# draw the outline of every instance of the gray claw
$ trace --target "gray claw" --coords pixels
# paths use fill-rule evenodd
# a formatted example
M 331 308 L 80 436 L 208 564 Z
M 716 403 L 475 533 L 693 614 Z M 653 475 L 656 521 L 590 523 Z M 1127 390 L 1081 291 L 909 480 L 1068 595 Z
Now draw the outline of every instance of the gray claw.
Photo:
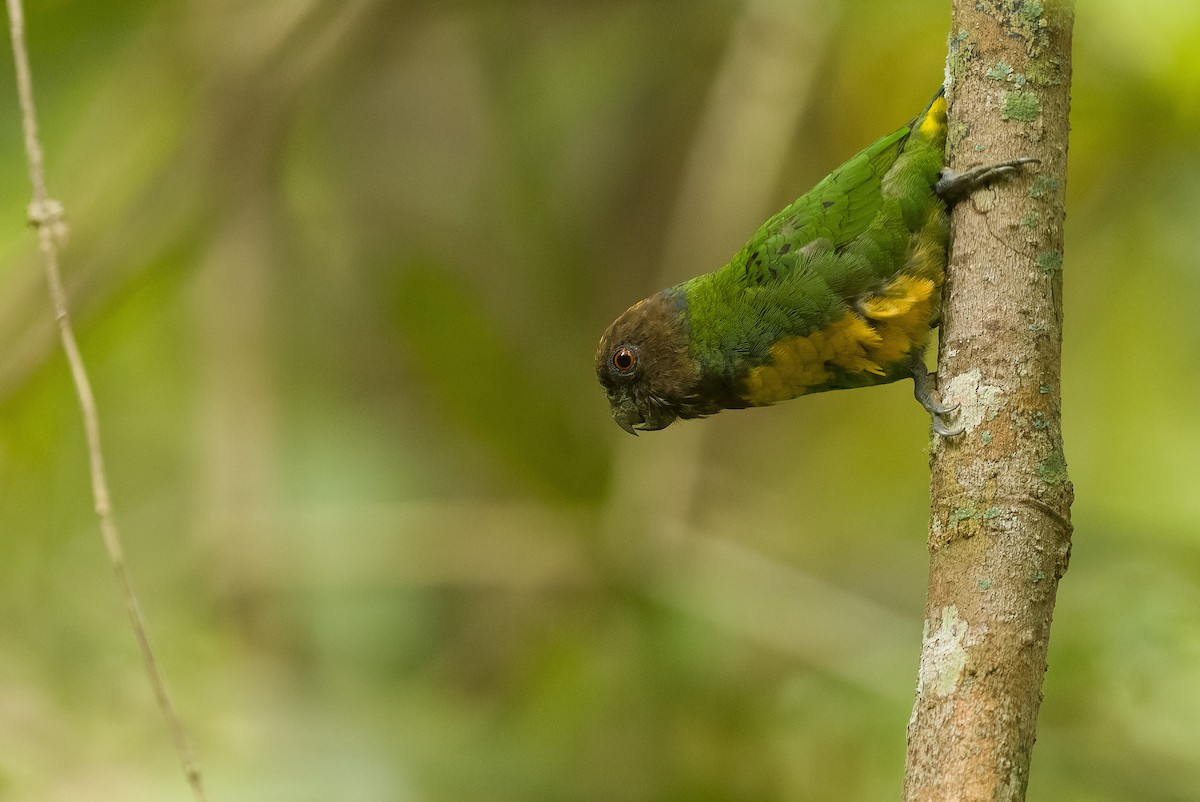
M 945 415 L 953 412 L 959 409 L 960 404 L 956 403 L 951 406 L 945 406 L 929 398 L 927 404 L 922 400 L 922 404 L 931 415 Z
M 949 427 L 942 417 L 955 411 L 959 408 L 959 404 L 948 406 L 939 403 L 933 398 L 931 377 L 924 364 L 921 352 L 912 352 L 908 358 L 908 366 L 914 381 L 914 397 L 931 416 L 932 426 L 934 432 L 943 437 L 952 437 L 963 433 L 966 429 L 961 425 L 953 428 Z
M 947 426 L 938 413 L 932 413 L 931 415 L 933 432 L 943 437 L 951 437 L 959 435 L 965 431 L 965 427 L 961 424 L 952 428 Z
M 935 187 L 936 194 L 949 204 L 954 204 L 973 192 L 1017 173 L 1024 165 L 1040 163 L 1039 159 L 1028 157 L 1020 157 L 1009 161 L 975 167 L 958 174 L 948 168 L 943 168 Z

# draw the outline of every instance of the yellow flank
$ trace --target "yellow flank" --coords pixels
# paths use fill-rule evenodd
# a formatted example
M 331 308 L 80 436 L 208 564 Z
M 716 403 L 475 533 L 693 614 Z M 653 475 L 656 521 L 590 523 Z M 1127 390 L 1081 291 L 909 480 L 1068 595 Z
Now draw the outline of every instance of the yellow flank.
M 897 378 L 897 367 L 910 353 L 923 351 L 930 336 L 930 323 L 938 316 L 939 294 L 945 260 L 945 229 L 944 208 L 931 203 L 926 220 L 910 239 L 903 270 L 872 294 L 857 298 L 846 312 L 824 328 L 804 336 L 784 337 L 771 347 L 768 362 L 751 370 L 745 379 L 742 398 L 746 403 L 757 406 L 768 405 L 815 391 L 846 385 L 858 386 Z M 947 106 L 944 96 L 938 96 L 915 128 L 918 136 L 928 140 L 938 140 L 946 134 Z M 859 374 L 858 379 L 846 381 L 846 374 Z
M 933 102 L 918 127 L 918 131 L 923 138 L 930 139 L 940 135 L 945 130 L 947 123 L 947 104 L 944 96 L 939 96 Z
M 754 406 L 768 405 L 804 394 L 814 387 L 827 383 L 832 377 L 828 366 L 834 365 L 853 372 L 883 373 L 881 367 L 869 358 L 866 347 L 881 344 L 880 337 L 863 318 L 848 310 L 843 316 L 825 328 L 804 336 L 783 338 L 771 348 L 771 362 L 750 371 L 745 384 L 745 399 Z
M 929 324 L 933 314 L 937 287 L 932 279 L 902 274 L 897 276 L 876 296 L 866 299 L 862 305 L 862 312 L 874 325 L 874 329 L 880 337 L 880 344 L 868 352 L 881 365 L 891 365 L 901 360 L 915 349 L 923 349 L 929 338 Z
M 793 398 L 826 384 L 834 378 L 831 367 L 850 373 L 869 373 L 881 376 L 914 349 L 923 349 L 929 337 L 929 328 L 937 286 L 930 278 L 902 274 L 895 277 L 876 294 L 865 299 L 858 305 L 858 311 L 849 310 L 828 326 L 809 335 L 783 338 L 771 348 L 769 363 L 751 370 L 745 382 L 744 398 L 750 405 L 763 406 Z

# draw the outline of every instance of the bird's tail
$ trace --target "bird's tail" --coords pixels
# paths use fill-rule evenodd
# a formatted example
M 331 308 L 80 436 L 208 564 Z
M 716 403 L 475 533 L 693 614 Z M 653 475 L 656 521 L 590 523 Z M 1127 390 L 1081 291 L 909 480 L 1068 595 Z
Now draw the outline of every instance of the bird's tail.
M 945 97 L 945 88 L 943 85 L 932 99 L 924 112 L 912 121 L 911 128 L 914 134 L 923 139 L 936 144 L 944 142 L 947 129 L 947 105 Z

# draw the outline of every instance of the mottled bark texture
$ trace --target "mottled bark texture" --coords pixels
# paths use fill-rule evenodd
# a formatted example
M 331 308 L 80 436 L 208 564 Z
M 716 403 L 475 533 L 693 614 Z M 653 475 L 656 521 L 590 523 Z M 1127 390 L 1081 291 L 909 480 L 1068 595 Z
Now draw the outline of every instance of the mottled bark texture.
M 955 0 L 949 59 L 949 164 L 955 171 L 1026 155 L 1040 159 L 1011 181 L 977 192 L 956 206 L 939 357 L 939 385 L 944 404 L 961 404 L 957 419 L 966 431 L 957 437 L 936 439 L 931 458 L 930 576 L 916 701 L 909 725 L 904 799 L 928 801 L 1023 800 L 1027 784 L 1057 585 L 1067 566 L 1070 549 L 1072 488 L 1067 476 L 1060 426 L 1063 229 L 1071 66 L 1072 3 L 1051 0 Z

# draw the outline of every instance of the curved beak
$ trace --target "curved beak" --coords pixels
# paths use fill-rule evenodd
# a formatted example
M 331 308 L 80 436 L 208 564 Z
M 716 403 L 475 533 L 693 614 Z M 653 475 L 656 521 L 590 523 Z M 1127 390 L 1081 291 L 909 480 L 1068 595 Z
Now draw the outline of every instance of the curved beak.
M 625 431 L 636 436 L 639 431 L 657 431 L 669 426 L 677 417 L 674 413 L 655 408 L 648 411 L 648 414 L 639 409 L 632 399 L 625 397 L 617 399 L 610 399 L 614 421 Z
M 612 412 L 614 421 L 625 431 L 632 435 L 637 436 L 637 431 L 636 426 L 642 422 L 642 417 L 632 405 L 627 406 L 613 406 Z

